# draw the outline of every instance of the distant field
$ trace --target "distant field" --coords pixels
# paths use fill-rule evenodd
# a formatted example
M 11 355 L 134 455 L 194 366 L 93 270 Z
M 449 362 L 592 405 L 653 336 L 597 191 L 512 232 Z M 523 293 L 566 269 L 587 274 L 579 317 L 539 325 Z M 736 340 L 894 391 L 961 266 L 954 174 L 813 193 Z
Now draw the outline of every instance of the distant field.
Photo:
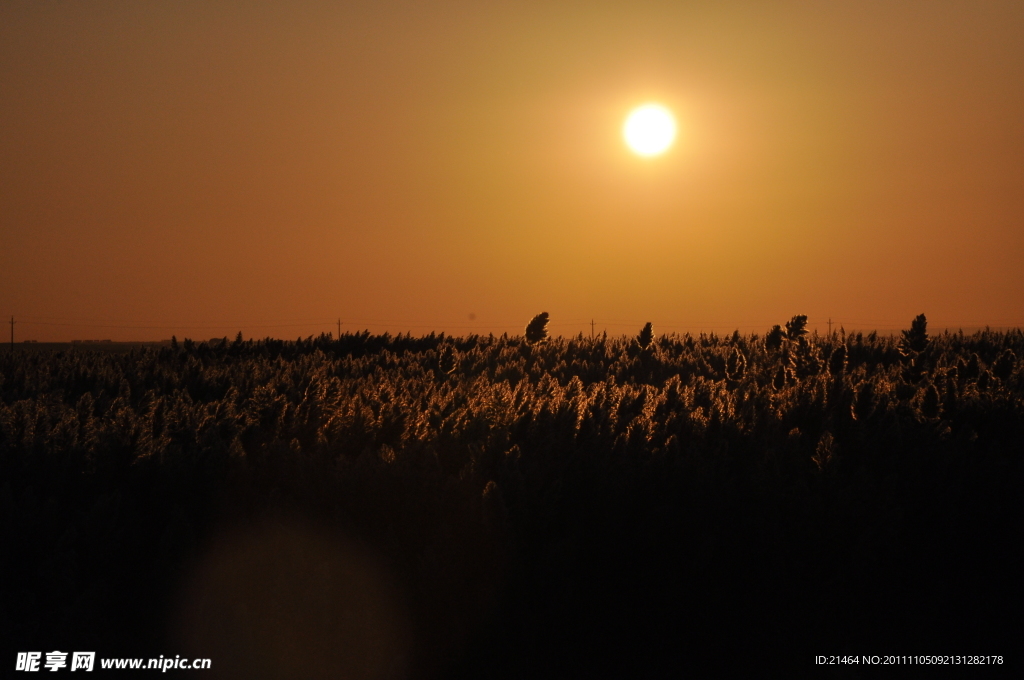
M 99 649 L 110 655 L 178 654 L 210 657 L 239 677 L 305 677 L 304 662 L 378 669 L 373 677 L 473 678 L 580 677 L 711 677 L 730 669 L 766 676 L 810 667 L 816 654 L 1014 654 L 1024 631 L 1024 447 L 1024 335 L 1018 331 L 929 337 L 922 325 L 898 337 L 804 334 L 797 319 L 764 335 L 555 338 L 529 344 L 523 337 L 374 336 L 367 333 L 293 341 L 186 342 L 119 352 L 132 343 L 58 344 L 97 351 L 0 353 L 0 637 L 13 649 Z
M 98 341 L 56 342 L 46 342 L 24 341 L 14 343 L 13 347 L 14 351 L 63 351 L 81 349 L 109 352 L 122 352 L 136 348 L 169 346 L 170 341 L 146 341 L 130 342 Z M 0 344 L 0 352 L 11 351 L 10 343 Z

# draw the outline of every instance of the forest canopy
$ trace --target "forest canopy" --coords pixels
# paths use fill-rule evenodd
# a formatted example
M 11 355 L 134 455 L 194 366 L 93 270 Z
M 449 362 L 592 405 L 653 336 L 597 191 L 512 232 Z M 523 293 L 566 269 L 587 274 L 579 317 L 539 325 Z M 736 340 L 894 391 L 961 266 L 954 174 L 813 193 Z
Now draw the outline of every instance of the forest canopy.
M 543 669 L 715 669 L 739 661 L 710 651 L 746 649 L 749 656 L 779 665 L 798 663 L 843 639 L 852 653 L 887 645 L 921 654 L 953 642 L 981 653 L 1008 653 L 1010 635 L 1021 627 L 1022 504 L 1024 417 L 1024 335 L 1020 331 L 926 335 L 923 316 L 900 338 L 858 334 L 808 334 L 800 317 L 760 335 L 668 335 L 539 339 L 543 324 L 535 319 L 534 337 L 346 334 L 288 341 L 235 339 L 122 351 L 17 352 L 0 354 L 0 470 L 2 635 L 20 650 L 52 643 L 165 650 L 168 621 L 180 620 L 183 585 L 214 551 L 224 526 L 252 526 L 286 516 L 357 543 L 386 566 L 406 633 L 388 638 L 405 660 L 394 677 L 516 677 Z M 175 637 L 182 652 L 211 646 L 223 665 L 275 653 L 273 645 L 256 651 L 212 630 L 222 611 L 204 613 L 203 637 Z M 242 623 L 255 638 L 267 622 L 255 617 Z M 306 570 L 289 571 L 301 591 Z M 343 634 L 325 622 L 324 639 Z

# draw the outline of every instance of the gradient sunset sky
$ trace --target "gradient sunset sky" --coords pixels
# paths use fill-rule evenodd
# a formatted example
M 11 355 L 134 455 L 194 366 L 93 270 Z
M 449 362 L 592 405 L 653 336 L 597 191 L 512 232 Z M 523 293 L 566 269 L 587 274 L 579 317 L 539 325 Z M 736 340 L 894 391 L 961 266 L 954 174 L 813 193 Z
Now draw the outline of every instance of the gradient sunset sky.
M 344 330 L 519 334 L 532 315 L 547 310 L 554 335 L 596 331 L 635 334 L 647 320 L 659 331 L 761 332 L 800 313 L 822 331 L 828 318 L 850 329 L 896 330 L 924 311 L 932 327 L 1024 326 L 1024 2 L 597 2 L 219 2 L 3 0 L 0 11 L 0 340 L 13 314 L 17 340 L 206 338 L 227 335 L 294 337 Z M 633 107 L 653 100 L 673 109 L 681 130 L 676 145 L 662 157 L 638 158 L 622 143 L 622 122 Z

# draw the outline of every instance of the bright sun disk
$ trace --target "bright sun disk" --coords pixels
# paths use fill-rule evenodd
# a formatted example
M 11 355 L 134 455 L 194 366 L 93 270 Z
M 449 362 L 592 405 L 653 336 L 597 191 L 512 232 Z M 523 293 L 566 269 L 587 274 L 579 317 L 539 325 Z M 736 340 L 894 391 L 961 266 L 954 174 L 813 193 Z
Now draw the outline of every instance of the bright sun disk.
M 665 152 L 672 144 L 676 136 L 676 124 L 673 115 L 666 107 L 656 104 L 646 104 L 633 110 L 626 119 L 623 129 L 623 135 L 628 146 L 636 153 L 642 156 L 654 156 Z

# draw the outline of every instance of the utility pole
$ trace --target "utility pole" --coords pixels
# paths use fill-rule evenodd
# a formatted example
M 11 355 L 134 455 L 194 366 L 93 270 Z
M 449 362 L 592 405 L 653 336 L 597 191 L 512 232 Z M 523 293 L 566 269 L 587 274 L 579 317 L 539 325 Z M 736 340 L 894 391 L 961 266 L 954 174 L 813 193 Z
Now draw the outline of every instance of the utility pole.
M 11 331 L 11 337 L 10 341 L 11 345 L 11 351 L 14 352 L 14 328 L 15 322 L 13 314 L 10 321 Z
M 831 339 L 832 335 L 832 323 L 831 318 L 829 318 L 827 323 L 829 328 L 829 336 Z
M 592 318 L 591 325 L 590 323 L 592 329 L 591 336 L 592 341 L 594 338 L 594 329 L 595 323 L 593 319 Z
M 341 320 L 339 316 L 337 323 L 338 328 L 338 332 L 337 339 L 340 340 L 341 330 Z

